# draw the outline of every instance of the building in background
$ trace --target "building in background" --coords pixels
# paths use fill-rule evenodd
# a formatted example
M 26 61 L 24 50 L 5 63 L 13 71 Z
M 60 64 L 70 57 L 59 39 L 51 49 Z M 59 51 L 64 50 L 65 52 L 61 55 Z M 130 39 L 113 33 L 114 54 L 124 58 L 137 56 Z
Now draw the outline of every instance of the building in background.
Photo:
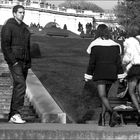
M 0 20 L 0 24 L 3 25 L 6 19 L 11 17 L 11 9 L 15 4 L 19 4 L 23 5 L 26 9 L 27 14 L 26 15 L 24 19 L 25 22 L 29 25 L 32 23 L 38 25 L 38 24 L 42 26 L 43 28 L 47 23 L 51 22 L 55 22 L 59 24 L 62 29 L 64 26 L 64 24 L 66 24 L 69 31 L 70 30 L 78 34 L 79 33 L 77 29 L 78 29 L 78 24 L 79 22 L 82 23 L 83 27 L 85 27 L 87 23 L 93 23 L 93 20 L 94 18 L 97 24 L 107 23 L 110 27 L 118 26 L 117 22 L 115 20 L 116 17 L 115 16 L 112 12 L 108 13 L 93 12 L 89 10 L 79 10 L 71 9 L 67 8 L 63 9 L 57 6 L 52 5 L 54 4 L 41 3 L 40 5 L 41 0 L 3 0 L 5 1 L 0 1 L 0 7 L 1 5 L 0 11 L 0 15 L 2 15 L 2 17 Z M 85 32 L 85 28 L 84 29 Z

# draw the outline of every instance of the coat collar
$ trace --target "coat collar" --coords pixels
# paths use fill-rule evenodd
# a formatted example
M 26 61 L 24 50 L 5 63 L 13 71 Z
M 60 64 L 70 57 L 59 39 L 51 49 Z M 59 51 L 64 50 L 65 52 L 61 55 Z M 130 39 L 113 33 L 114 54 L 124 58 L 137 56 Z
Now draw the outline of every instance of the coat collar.
M 89 55 L 91 52 L 92 47 L 97 46 L 111 46 L 111 47 L 115 46 L 119 46 L 120 50 L 120 55 L 122 52 L 121 45 L 118 43 L 117 43 L 114 41 L 110 39 L 106 40 L 100 39 L 102 38 L 98 38 L 93 41 L 91 43 L 88 47 L 87 52 Z

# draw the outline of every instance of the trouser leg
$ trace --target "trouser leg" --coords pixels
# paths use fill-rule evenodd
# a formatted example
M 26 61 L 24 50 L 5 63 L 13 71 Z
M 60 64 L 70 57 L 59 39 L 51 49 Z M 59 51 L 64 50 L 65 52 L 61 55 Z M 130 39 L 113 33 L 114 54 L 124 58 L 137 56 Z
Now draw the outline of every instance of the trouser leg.
M 24 98 L 26 90 L 26 79 L 28 70 L 23 68 L 23 66 L 18 64 L 17 66 L 10 67 L 11 74 L 13 79 L 13 90 L 11 102 L 11 106 L 9 116 L 9 118 L 15 114 L 21 113 L 20 112 L 20 111 L 24 104 Z

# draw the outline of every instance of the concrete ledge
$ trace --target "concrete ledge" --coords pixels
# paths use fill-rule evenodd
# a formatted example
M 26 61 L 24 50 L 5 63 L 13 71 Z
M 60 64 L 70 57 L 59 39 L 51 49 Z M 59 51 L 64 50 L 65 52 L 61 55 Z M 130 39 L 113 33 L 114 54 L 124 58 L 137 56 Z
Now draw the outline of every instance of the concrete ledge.
M 41 117 L 42 121 L 42 122 L 46 123 L 44 122 L 53 123 L 61 123 L 65 124 L 66 122 L 66 114 L 65 113 L 61 113 L 51 114 L 46 113 L 42 114 L 42 119 Z
M 135 125 L 129 125 L 111 128 L 108 126 L 104 127 L 102 126 L 98 126 L 95 124 L 49 124 L 42 123 L 20 124 L 16 125 L 18 124 L 1 123 L 0 132 L 0 139 L 3 140 L 140 140 L 140 128 Z
M 57 104 L 54 99 L 53 99 L 49 93 L 44 87 L 36 76 L 32 71 L 30 68 L 27 78 L 27 95 L 31 103 L 34 107 L 36 111 L 41 119 L 42 122 L 45 123 L 53 122 L 56 123 L 66 123 L 66 115 Z

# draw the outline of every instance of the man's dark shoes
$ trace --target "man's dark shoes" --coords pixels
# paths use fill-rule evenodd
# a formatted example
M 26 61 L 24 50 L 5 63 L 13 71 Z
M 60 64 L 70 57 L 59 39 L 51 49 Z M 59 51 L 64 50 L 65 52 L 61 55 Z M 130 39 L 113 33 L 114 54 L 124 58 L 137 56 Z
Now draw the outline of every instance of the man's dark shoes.
M 113 111 L 113 112 L 110 117 L 111 117 L 110 120 L 109 125 L 110 127 L 114 127 L 115 125 L 120 124 L 121 118 L 119 114 L 117 112 Z

